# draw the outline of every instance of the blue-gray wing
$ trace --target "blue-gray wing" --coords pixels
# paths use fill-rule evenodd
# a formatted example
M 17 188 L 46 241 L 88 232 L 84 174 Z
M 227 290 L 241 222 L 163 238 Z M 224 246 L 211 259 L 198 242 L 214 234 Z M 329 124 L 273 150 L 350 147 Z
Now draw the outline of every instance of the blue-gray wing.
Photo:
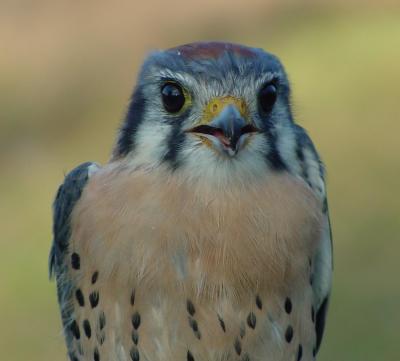
M 317 352 L 321 343 L 325 327 L 325 323 L 328 307 L 331 288 L 333 267 L 332 236 L 325 182 L 325 172 L 324 167 L 314 146 L 311 140 L 304 129 L 296 125 L 297 155 L 300 165 L 301 176 L 309 185 L 314 191 L 316 195 L 321 201 L 324 220 L 321 237 L 316 253 L 312 260 L 312 284 L 314 296 L 314 303 L 313 316 L 315 324 L 316 339 L 315 352 Z
M 80 165 L 71 171 L 65 178 L 64 182 L 58 189 L 53 206 L 53 241 L 49 258 L 49 269 L 51 277 L 55 276 L 57 285 L 58 302 L 59 302 L 67 345 L 70 350 L 70 345 L 73 335 L 76 330 L 71 323 L 71 316 L 73 312 L 71 305 L 73 282 L 68 275 L 68 270 L 70 267 L 79 268 L 79 258 L 75 257 L 68 257 L 69 242 L 71 234 L 71 215 L 74 207 L 80 198 L 83 190 L 90 176 L 98 167 L 97 163 L 88 162 Z M 74 360 L 74 356 L 70 354 L 71 360 Z

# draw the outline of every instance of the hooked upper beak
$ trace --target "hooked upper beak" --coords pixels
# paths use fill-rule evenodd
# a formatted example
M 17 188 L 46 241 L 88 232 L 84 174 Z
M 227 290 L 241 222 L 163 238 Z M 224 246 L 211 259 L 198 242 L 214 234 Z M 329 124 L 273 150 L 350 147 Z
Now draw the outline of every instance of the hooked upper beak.
M 222 110 L 210 123 L 197 126 L 188 130 L 188 132 L 194 133 L 199 135 L 203 135 L 207 138 L 213 140 L 218 140 L 224 149 L 229 151 L 230 155 L 232 152 L 236 154 L 240 147 L 241 141 L 241 137 L 246 134 L 259 132 L 259 129 L 245 121 L 235 105 L 231 104 L 227 104 Z

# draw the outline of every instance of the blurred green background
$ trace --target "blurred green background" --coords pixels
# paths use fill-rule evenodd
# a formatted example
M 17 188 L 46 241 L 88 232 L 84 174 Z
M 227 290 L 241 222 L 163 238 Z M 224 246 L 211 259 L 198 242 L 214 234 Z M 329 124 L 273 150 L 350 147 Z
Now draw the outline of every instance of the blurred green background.
M 326 333 L 319 359 L 323 361 L 400 361 L 400 283 L 399 279 L 400 221 L 398 188 L 400 173 L 400 7 L 390 2 L 330 1 L 280 2 L 205 0 L 195 3 L 172 0 L 167 2 L 45 1 L 0 0 L 0 347 L 0 360 L 58 361 L 66 359 L 54 283 L 49 283 L 47 275 L 47 257 L 51 239 L 51 203 L 55 192 L 65 173 L 86 159 L 106 163 L 139 66 L 148 51 L 197 40 L 227 40 L 264 48 L 278 55 L 286 66 L 292 82 L 296 120 L 308 129 L 327 165 L 335 254 L 334 286 Z

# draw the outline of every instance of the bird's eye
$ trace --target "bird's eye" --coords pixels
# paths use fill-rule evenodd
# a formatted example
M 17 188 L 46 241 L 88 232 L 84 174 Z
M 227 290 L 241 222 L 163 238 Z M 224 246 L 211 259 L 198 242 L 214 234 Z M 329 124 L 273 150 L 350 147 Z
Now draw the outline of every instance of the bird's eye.
M 167 112 L 171 113 L 175 113 L 179 112 L 182 108 L 185 102 L 185 97 L 181 87 L 175 83 L 167 83 L 162 86 L 161 90 L 161 94 L 164 107 Z
M 270 112 L 276 100 L 277 96 L 277 89 L 275 85 L 273 84 L 266 84 L 260 91 L 258 97 L 258 101 L 261 109 L 265 112 Z

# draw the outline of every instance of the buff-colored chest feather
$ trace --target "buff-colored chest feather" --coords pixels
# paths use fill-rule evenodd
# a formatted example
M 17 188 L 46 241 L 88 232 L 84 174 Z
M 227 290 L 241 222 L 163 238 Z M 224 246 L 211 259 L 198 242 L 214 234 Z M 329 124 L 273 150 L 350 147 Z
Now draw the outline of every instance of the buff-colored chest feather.
M 73 214 L 72 225 L 71 252 L 79 252 L 82 261 L 81 274 L 75 278 L 82 289 L 89 293 L 94 289 L 89 279 L 97 271 L 96 292 L 100 293 L 101 312 L 105 312 L 110 328 L 103 346 L 111 356 L 120 348 L 120 360 L 129 359 L 132 348 L 146 360 L 191 360 L 187 352 L 196 360 L 229 360 L 244 356 L 263 357 L 265 344 L 277 349 L 269 353 L 278 359 L 284 359 L 283 355 L 298 348 L 294 341 L 286 350 L 277 344 L 284 342 L 289 314 L 285 308 L 285 301 L 288 297 L 293 308 L 291 326 L 296 332 L 294 337 L 302 337 L 305 344 L 312 344 L 314 335 L 304 331 L 303 313 L 304 309 L 311 310 L 311 289 L 307 289 L 309 280 L 309 263 L 319 239 L 321 220 L 320 205 L 306 184 L 286 174 L 268 176 L 264 180 L 239 187 L 216 191 L 209 187 L 192 186 L 179 179 L 179 175 L 170 175 L 161 171 L 139 170 L 132 172 L 110 164 L 95 174 L 89 182 Z M 96 325 L 97 317 L 82 310 L 81 317 L 91 317 Z M 132 317 L 140 315 L 140 325 L 135 327 Z M 96 347 L 92 338 L 91 343 L 88 347 Z M 135 331 L 139 339 L 134 340 Z

